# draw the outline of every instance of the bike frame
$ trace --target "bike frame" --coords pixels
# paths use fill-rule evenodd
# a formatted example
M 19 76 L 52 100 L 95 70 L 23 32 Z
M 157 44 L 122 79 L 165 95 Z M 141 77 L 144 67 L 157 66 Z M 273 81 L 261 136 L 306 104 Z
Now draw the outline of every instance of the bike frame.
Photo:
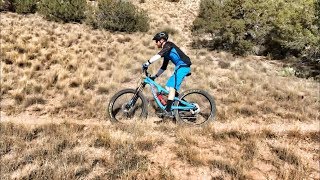
M 166 106 L 162 105 L 162 104 L 158 98 L 157 96 L 157 92 L 161 93 L 168 96 L 169 92 L 168 90 L 164 88 L 149 77 L 147 75 L 147 77 L 143 79 L 142 85 L 142 89 L 147 84 L 150 86 L 152 93 L 154 99 L 158 106 L 159 107 L 164 110 Z M 186 111 L 191 110 L 196 108 L 196 106 L 192 104 L 187 102 L 188 101 L 180 100 L 177 96 L 176 98 L 175 96 L 174 101 L 179 101 L 181 105 L 182 104 L 184 105 L 182 106 L 178 106 L 172 105 L 172 110 L 184 110 Z M 137 87 L 137 91 L 140 91 L 141 89 L 141 85 L 138 89 Z

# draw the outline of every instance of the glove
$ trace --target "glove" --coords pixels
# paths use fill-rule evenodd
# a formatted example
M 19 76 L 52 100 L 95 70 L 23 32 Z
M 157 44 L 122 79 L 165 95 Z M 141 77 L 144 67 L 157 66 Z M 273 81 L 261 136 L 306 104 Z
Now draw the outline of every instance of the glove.
M 145 63 L 142 65 L 142 69 L 145 70 L 147 70 L 149 65 L 151 64 L 147 63 L 149 62 Z
M 157 78 L 156 74 L 155 76 L 151 76 L 150 79 L 154 80 L 153 81 Z

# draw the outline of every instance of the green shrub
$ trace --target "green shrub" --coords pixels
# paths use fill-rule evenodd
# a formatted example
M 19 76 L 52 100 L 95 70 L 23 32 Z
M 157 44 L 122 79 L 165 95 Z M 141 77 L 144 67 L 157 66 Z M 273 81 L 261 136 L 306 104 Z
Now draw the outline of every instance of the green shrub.
M 255 44 L 263 44 L 265 36 L 270 28 L 267 23 L 269 19 L 264 17 L 266 17 L 272 12 L 264 11 L 265 6 L 275 6 L 269 2 L 262 2 L 259 4 L 253 3 L 252 1 L 236 0 L 219 1 L 211 0 L 202 0 L 200 6 L 200 12 L 198 17 L 194 22 L 193 31 L 201 33 L 210 33 L 213 37 L 210 46 L 215 49 L 229 50 L 237 54 L 245 54 L 246 52 L 253 53 L 252 48 Z M 261 17 L 264 12 L 265 16 Z
M 90 6 L 90 4 L 87 8 L 86 15 L 85 23 L 90 26 L 94 28 L 94 29 L 98 29 L 99 27 L 98 22 L 96 16 L 96 11 L 97 11 L 95 7 L 94 6 Z
M 98 2 L 98 6 L 94 13 L 93 23 L 100 27 L 108 30 L 115 31 L 130 32 L 141 31 L 146 32 L 149 28 L 149 19 L 146 13 L 137 9 L 132 3 L 128 1 L 116 0 L 101 0 Z
M 8 11 L 15 12 L 14 0 L 0 0 L 0 11 Z
M 233 52 L 237 54 L 243 54 L 248 51 L 249 51 L 253 44 L 248 37 L 248 34 L 253 32 L 248 31 L 247 23 L 244 18 L 245 8 L 244 10 L 245 1 L 240 0 L 228 1 L 202 0 L 200 6 L 200 10 L 198 18 L 194 22 L 193 31 L 197 31 L 201 33 L 208 33 L 212 35 L 213 39 L 210 45 L 215 49 L 219 49 L 228 50 Z
M 1 0 L 0 1 L 0 12 L 3 11 L 4 11 L 4 2 Z
M 319 28 L 320 28 L 320 0 L 315 0 L 316 15 L 317 17 L 316 21 Z
M 0 11 L 8 11 L 20 13 L 22 14 L 35 13 L 37 9 L 37 4 L 38 0 L 3 0 L 5 1 L 0 0 Z
M 80 22 L 85 18 L 85 14 L 86 8 L 87 7 L 86 0 L 42 0 L 39 7 L 40 11 L 40 13 L 44 15 L 47 19 L 56 21 L 71 22 Z
M 14 0 L 15 12 L 23 14 L 31 13 L 35 13 L 37 9 L 37 1 L 39 0 Z
M 260 55 L 265 55 L 269 54 L 278 58 L 283 58 L 294 55 L 298 57 L 311 55 L 306 53 L 316 52 L 319 44 L 319 30 L 315 23 L 316 22 L 315 9 L 317 3 L 319 7 L 319 0 L 316 4 L 314 0 L 285 0 L 273 1 L 251 0 L 227 0 L 223 1 L 217 0 L 201 0 L 199 15 L 193 23 L 193 32 L 202 34 L 207 33 L 211 34 L 212 40 L 206 44 L 215 49 L 219 49 L 228 50 L 237 54 L 254 53 Z
M 280 53 L 281 57 L 287 57 L 288 55 L 301 56 L 308 56 L 308 54 L 303 54 L 306 52 L 311 52 L 310 50 L 306 50 L 311 48 L 315 50 L 319 41 L 319 31 L 317 27 L 314 22 L 316 18 L 315 11 L 314 0 L 300 0 L 296 1 L 280 2 L 276 9 L 278 13 L 273 22 L 273 28 L 269 36 L 268 42 L 271 46 L 278 45 L 281 47 L 281 51 L 277 50 L 276 53 Z M 268 51 L 273 52 L 273 48 Z

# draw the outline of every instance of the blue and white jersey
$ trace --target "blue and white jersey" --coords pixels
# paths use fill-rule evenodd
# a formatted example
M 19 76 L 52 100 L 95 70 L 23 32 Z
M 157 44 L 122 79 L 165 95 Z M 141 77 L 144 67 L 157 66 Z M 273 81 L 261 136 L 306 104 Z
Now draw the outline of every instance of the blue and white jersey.
M 164 60 L 161 69 L 166 70 L 169 60 L 171 60 L 173 64 L 175 64 L 176 67 L 183 65 L 184 66 L 191 66 L 192 62 L 191 64 L 190 58 L 186 55 L 173 43 L 169 41 L 167 42 L 166 42 L 163 48 L 158 54 L 162 57 L 164 57 Z

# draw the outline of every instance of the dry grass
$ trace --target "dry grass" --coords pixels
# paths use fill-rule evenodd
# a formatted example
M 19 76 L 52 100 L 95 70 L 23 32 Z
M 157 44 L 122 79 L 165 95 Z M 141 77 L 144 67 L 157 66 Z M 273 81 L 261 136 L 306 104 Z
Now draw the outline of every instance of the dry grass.
M 236 165 L 232 165 L 231 163 L 220 160 L 213 160 L 213 161 L 209 163 L 211 164 L 213 171 L 216 168 L 222 171 L 228 175 L 233 179 L 247 179 L 243 174 L 241 167 L 240 167 Z
M 149 161 L 146 155 L 139 149 L 150 145 L 149 141 L 159 143 L 155 141 L 153 136 L 151 140 L 146 138 L 133 141 L 129 138 L 121 142 L 115 137 L 111 135 L 115 133 L 116 128 L 112 130 L 103 127 L 64 123 L 58 125 L 52 124 L 44 125 L 33 128 L 9 123 L 1 123 L 0 131 L 2 135 L 0 156 L 1 154 L 1 174 L 4 179 L 13 178 L 47 178 L 51 179 L 62 178 L 84 178 L 89 176 L 97 170 L 100 172 L 96 178 L 131 178 L 145 177 L 145 174 L 148 170 Z M 33 169 L 27 169 L 32 165 Z
M 170 168 L 166 167 L 160 167 L 160 172 L 159 177 L 160 179 L 169 180 L 174 180 L 175 178 L 174 176 L 170 170 Z
M 91 29 L 85 25 L 75 24 L 61 24 L 45 21 L 37 15 L 22 16 L 10 13 L 1 13 L 0 55 L 1 67 L 1 115 L 9 120 L 0 123 L 0 173 L 2 179 L 193 179 L 197 178 L 214 179 L 319 179 L 319 108 L 319 83 L 309 79 L 299 79 L 289 75 L 283 76 L 283 64 L 264 57 L 251 56 L 243 58 L 226 53 L 190 48 L 191 40 L 190 26 L 198 8 L 198 0 L 171 2 L 164 0 L 159 5 L 159 1 L 135 1 L 134 3 L 146 10 L 153 9 L 150 13 L 152 30 L 146 33 L 123 34 Z M 108 101 L 114 93 L 123 88 L 136 88 L 141 71 L 141 64 L 158 51 L 151 40 L 157 30 L 167 30 L 170 34 L 170 38 L 193 59 L 192 74 L 182 85 L 182 90 L 194 88 L 205 89 L 216 98 L 217 110 L 216 122 L 203 128 L 178 127 L 170 122 L 157 125 L 147 122 L 125 125 L 111 125 L 105 123 L 105 108 Z M 23 118 L 23 114 L 30 114 L 33 119 L 53 118 L 55 123 L 49 123 L 47 119 L 33 124 L 30 118 Z M 168 71 L 156 80 L 163 84 L 173 71 L 170 64 Z M 154 74 L 161 65 L 161 61 L 149 67 Z M 56 122 L 56 118 L 64 118 L 67 122 Z M 149 121 L 156 119 L 150 112 Z M 14 120 L 14 115 L 24 120 Z M 149 105 L 149 112 L 155 111 Z M 73 123 L 74 119 L 81 120 Z
M 261 178 L 302 179 L 312 177 L 317 177 L 317 162 L 308 157 L 315 157 L 319 150 L 317 138 L 314 138 L 314 131 L 301 131 L 291 127 L 283 132 L 278 132 L 267 127 L 260 130 L 250 130 L 250 126 L 240 128 L 230 124 L 232 128 L 228 130 L 221 126 L 202 129 L 197 128 L 177 127 L 167 124 L 161 124 L 162 128 L 149 122 L 121 125 L 107 125 L 100 122 L 81 121 L 72 123 L 67 121 L 56 124 L 37 124 L 33 126 L 16 124 L 14 120 L 8 120 L 14 122 L 1 122 L 0 131 L 2 135 L 0 153 L 0 157 L 2 165 L 1 173 L 5 179 L 14 178 L 88 178 L 93 176 L 97 178 L 147 178 L 184 179 L 188 177 L 199 176 L 198 172 L 202 171 L 211 174 L 209 177 L 216 178 L 257 179 Z M 179 173 L 181 169 L 190 169 L 185 174 Z M 305 154 L 302 156 L 297 154 L 297 152 Z M 298 135 L 293 137 L 293 132 Z
M 183 146 L 181 147 L 173 148 L 173 151 L 176 152 L 177 158 L 178 156 L 181 160 L 186 161 L 191 165 L 193 166 L 206 165 L 207 163 L 207 159 L 201 155 L 201 153 L 198 148 L 192 147 L 187 147 Z
M 287 149 L 288 148 L 276 147 L 272 147 L 271 149 L 273 153 L 275 153 L 278 157 L 280 159 L 288 163 L 292 164 L 296 166 L 301 166 L 301 162 L 300 158 L 297 157 L 297 155 L 295 155 L 292 151 Z

